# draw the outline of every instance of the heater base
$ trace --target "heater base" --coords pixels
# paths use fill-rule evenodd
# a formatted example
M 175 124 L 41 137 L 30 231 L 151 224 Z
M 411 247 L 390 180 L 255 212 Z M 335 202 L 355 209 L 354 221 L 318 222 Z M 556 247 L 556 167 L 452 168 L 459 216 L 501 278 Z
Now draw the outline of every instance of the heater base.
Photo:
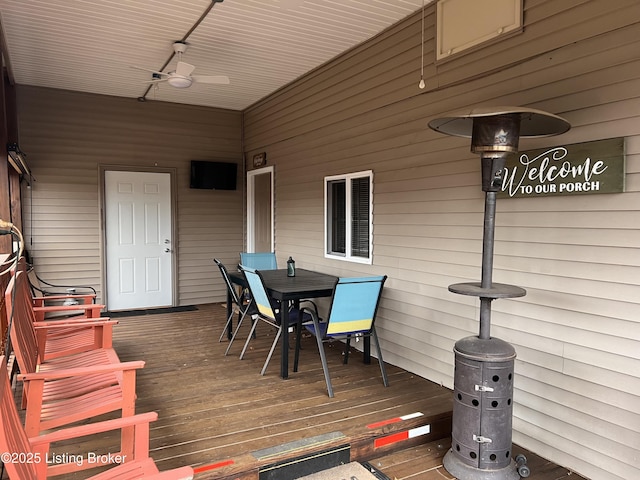
M 517 465 L 512 459 L 509 466 L 499 469 L 482 469 L 470 466 L 459 460 L 453 451 L 449 449 L 443 460 L 443 465 L 448 472 L 459 480 L 520 480 L 520 476 L 518 472 Z

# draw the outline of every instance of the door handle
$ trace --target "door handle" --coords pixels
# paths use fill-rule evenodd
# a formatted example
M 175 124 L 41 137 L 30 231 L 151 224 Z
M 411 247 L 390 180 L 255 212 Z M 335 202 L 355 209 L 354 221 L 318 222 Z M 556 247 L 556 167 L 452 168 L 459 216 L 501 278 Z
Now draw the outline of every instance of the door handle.
M 164 252 L 167 253 L 171 253 L 172 251 L 171 249 L 167 248 L 165 248 Z

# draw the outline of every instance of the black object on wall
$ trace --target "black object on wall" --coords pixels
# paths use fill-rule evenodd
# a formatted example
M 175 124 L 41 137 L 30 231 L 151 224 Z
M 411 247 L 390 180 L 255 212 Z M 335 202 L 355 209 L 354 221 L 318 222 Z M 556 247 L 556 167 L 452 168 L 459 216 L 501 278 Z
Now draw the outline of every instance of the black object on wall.
M 229 162 L 222 162 L 191 160 L 190 188 L 195 189 L 224 190 L 236 190 L 237 180 L 237 164 Z

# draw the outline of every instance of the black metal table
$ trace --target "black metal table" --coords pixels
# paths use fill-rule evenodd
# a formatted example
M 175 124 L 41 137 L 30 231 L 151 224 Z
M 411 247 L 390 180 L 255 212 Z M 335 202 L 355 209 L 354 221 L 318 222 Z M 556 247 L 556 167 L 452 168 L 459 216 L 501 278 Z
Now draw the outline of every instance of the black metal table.
M 268 294 L 283 305 L 305 299 L 331 297 L 337 278 L 336 276 L 298 268 L 294 277 L 287 277 L 287 269 L 269 270 L 260 270 Z M 288 378 L 288 361 L 289 339 L 288 335 L 289 321 L 288 315 L 279 314 L 283 332 L 281 343 L 281 377 L 284 379 Z M 229 276 L 232 282 L 243 287 L 247 287 L 246 281 L 241 272 L 229 272 Z M 230 305 L 230 297 L 226 303 Z

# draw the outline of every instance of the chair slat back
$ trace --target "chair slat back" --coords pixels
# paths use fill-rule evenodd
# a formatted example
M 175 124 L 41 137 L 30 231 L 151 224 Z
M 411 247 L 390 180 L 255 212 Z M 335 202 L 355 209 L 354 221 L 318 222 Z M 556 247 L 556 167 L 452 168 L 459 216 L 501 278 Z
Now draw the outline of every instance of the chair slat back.
M 16 461 L 5 462 L 4 467 L 7 471 L 9 478 L 24 480 L 29 480 L 36 479 L 36 462 L 23 460 L 31 458 L 28 454 L 33 453 L 26 434 L 19 417 L 9 380 L 6 360 L 4 356 L 0 356 L 0 452 L 9 452 L 7 453 L 18 455 Z M 19 456 L 23 453 L 23 457 Z
M 5 306 L 8 318 L 13 315 L 10 335 L 12 345 L 21 373 L 32 373 L 36 371 L 40 353 L 38 347 L 34 325 L 35 317 L 31 301 L 31 295 L 25 272 L 18 271 L 10 280 L 5 293 Z
M 214 261 L 219 268 L 226 285 L 229 293 L 234 304 L 241 306 L 241 301 L 238 295 L 236 290 L 233 286 L 228 274 L 227 270 L 224 264 L 217 259 L 214 259 Z
M 339 335 L 369 332 L 373 325 L 386 276 L 375 276 L 377 277 L 340 278 L 336 284 L 333 294 L 328 318 L 327 335 Z
M 255 253 L 241 252 L 240 254 L 241 264 L 248 267 L 258 270 L 274 270 L 278 268 L 275 253 L 273 252 L 259 252 Z
M 248 286 L 259 313 L 265 317 L 275 322 L 276 315 L 273 309 L 261 276 L 257 270 L 243 265 L 239 266 L 247 281 Z

